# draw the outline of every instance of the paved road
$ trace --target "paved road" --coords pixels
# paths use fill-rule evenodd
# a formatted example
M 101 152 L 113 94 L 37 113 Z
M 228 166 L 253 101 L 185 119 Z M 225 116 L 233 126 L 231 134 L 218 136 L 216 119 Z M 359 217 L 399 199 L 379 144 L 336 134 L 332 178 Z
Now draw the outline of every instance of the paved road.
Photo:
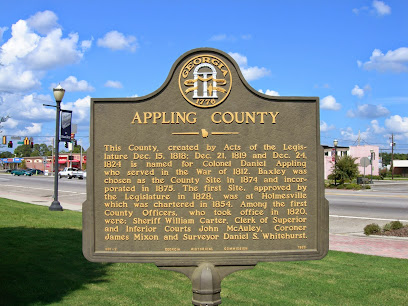
M 408 182 L 375 182 L 371 190 L 354 191 L 338 190 L 326 190 L 326 197 L 330 203 L 330 249 L 334 250 L 389 257 L 408 259 L 408 238 L 367 237 L 363 235 L 363 227 L 372 222 L 382 225 L 394 220 L 401 220 L 408 223 Z M 8 198 L 39 205 L 50 206 L 53 199 L 53 177 L 14 177 L 9 174 L 0 174 L 0 197 Z M 59 181 L 59 199 L 63 208 L 71 210 L 82 211 L 82 204 L 86 198 L 86 180 L 69 179 L 64 178 Z
M 343 234 L 362 234 L 365 226 L 371 223 L 376 223 L 381 226 L 391 221 L 399 220 L 408 224 L 408 181 L 375 181 L 370 190 L 353 191 L 351 190 L 330 190 L 326 189 L 326 197 L 330 203 L 330 233 Z
M 339 234 L 362 234 L 365 225 L 375 222 L 381 225 L 397 219 L 408 223 L 408 181 L 393 182 L 383 181 L 376 182 L 372 186 L 372 190 L 351 191 L 353 190 L 326 190 L 326 197 L 329 201 L 330 213 L 330 233 Z M 53 200 L 53 177 L 40 176 L 26 177 L 23 176 L 17 177 L 4 173 L 0 175 L 0 196 L 4 197 L 42 205 L 49 206 Z M 78 211 L 82 211 L 82 204 L 86 199 L 86 180 L 71 179 L 63 178 L 59 180 L 59 200 L 63 208 Z
M 8 198 L 40 205 L 49 206 L 53 202 L 54 184 L 54 178 L 45 176 L 36 176 L 28 177 L 22 176 L 16 177 L 9 174 L 0 174 L 0 197 Z M 63 208 L 71 210 L 80 211 L 82 210 L 82 204 L 86 199 L 86 180 L 71 179 L 63 178 L 59 180 L 59 186 L 58 190 L 59 200 Z

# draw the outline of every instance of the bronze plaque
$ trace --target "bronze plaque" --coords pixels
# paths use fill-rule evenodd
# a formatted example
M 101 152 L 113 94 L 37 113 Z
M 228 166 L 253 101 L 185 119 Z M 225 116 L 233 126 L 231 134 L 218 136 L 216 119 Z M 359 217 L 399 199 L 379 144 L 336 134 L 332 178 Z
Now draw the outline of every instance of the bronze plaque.
M 262 261 L 306 260 L 323 258 L 328 250 L 328 204 L 324 197 L 323 164 L 323 150 L 320 144 L 319 117 L 319 99 L 315 97 L 292 97 L 268 96 L 258 92 L 248 85 L 234 60 L 224 52 L 214 49 L 202 48 L 188 51 L 175 62 L 164 84 L 156 91 L 148 96 L 133 98 L 91 98 L 90 148 L 88 154 L 87 200 L 83 206 L 83 252 L 88 260 L 110 262 L 152 262 L 162 266 L 189 266 L 208 261 L 216 265 L 250 265 Z

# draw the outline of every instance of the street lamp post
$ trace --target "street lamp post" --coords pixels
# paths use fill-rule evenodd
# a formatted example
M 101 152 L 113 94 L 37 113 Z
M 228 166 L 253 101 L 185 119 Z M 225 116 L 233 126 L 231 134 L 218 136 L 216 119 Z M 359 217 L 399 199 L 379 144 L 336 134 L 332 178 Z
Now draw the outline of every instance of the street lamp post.
M 373 161 L 375 158 L 375 154 L 373 149 L 371 149 L 370 152 L 370 159 L 371 175 L 371 185 L 373 182 Z
M 61 102 L 64 96 L 65 90 L 59 85 L 53 89 L 54 96 L 56 101 L 56 133 L 54 145 L 54 152 L 55 150 L 54 159 L 55 157 L 54 166 L 54 200 L 48 210 L 55 211 L 62 211 L 63 209 L 58 199 L 58 171 L 59 149 L 59 130 L 60 120 Z
M 334 150 L 335 148 L 334 152 L 335 156 L 334 155 L 335 169 L 335 186 L 337 186 L 337 175 L 336 171 L 337 157 L 337 149 L 338 141 L 336 138 L 333 142 L 334 146 Z

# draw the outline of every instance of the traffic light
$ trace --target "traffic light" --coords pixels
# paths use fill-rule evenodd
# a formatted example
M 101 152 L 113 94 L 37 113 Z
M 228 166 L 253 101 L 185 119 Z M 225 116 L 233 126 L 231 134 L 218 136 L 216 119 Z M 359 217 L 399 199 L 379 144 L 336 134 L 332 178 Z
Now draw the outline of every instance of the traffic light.
M 7 144 L 7 136 L 3 136 L 2 143 L 3 145 Z
M 13 142 L 10 140 L 8 143 L 8 148 L 13 148 Z
M 25 136 L 24 141 L 24 145 L 30 145 L 30 141 L 27 136 L 26 138 Z
M 31 149 L 32 148 L 34 147 L 34 143 L 32 141 L 30 144 Z
M 65 148 L 68 148 L 68 142 L 65 142 Z

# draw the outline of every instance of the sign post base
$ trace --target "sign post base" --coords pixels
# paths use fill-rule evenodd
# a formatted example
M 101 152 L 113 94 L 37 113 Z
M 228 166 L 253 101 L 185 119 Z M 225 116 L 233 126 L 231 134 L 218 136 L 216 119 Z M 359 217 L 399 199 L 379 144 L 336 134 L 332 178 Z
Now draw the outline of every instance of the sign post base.
M 223 278 L 232 273 L 241 270 L 252 269 L 255 265 L 245 266 L 215 266 L 211 263 L 205 262 L 198 266 L 190 267 L 159 267 L 160 269 L 173 271 L 182 273 L 189 277 L 192 283 L 192 290 L 193 294 L 192 303 L 194 305 L 217 305 L 221 304 L 221 282 Z

